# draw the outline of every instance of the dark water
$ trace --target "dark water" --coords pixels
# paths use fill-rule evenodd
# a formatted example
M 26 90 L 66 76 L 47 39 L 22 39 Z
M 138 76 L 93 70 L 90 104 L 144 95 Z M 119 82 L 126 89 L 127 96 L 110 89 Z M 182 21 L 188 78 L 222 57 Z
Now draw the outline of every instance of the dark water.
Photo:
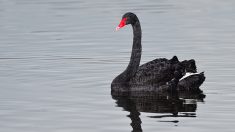
M 0 132 L 7 132 L 108 132 L 130 132 L 133 128 L 133 116 L 137 127 L 141 127 L 144 132 L 153 132 L 157 131 L 168 132 L 172 131 L 209 132 L 230 132 L 234 131 L 235 115 L 234 111 L 235 107 L 235 36 L 235 1 L 229 0 L 224 1 L 220 0 L 147 0 L 139 3 L 133 0 L 121 1 L 102 0 L 98 1 L 78 0 L 0 0 Z M 115 29 L 123 14 L 128 11 L 135 12 L 139 17 L 143 31 L 143 54 L 141 64 L 156 58 L 163 57 L 170 58 L 176 54 L 180 60 L 195 58 L 199 71 L 205 71 L 206 79 L 201 88 L 206 96 L 203 102 L 191 102 L 183 104 L 189 109 L 184 112 L 179 112 L 179 116 L 172 116 L 171 112 L 164 111 L 154 112 L 139 112 L 130 100 L 121 100 L 125 103 L 116 102 L 110 94 L 110 83 L 115 76 L 124 70 L 129 60 L 132 37 L 132 29 L 128 26 L 115 33 Z M 155 106 L 160 108 L 162 102 L 155 102 L 160 104 Z

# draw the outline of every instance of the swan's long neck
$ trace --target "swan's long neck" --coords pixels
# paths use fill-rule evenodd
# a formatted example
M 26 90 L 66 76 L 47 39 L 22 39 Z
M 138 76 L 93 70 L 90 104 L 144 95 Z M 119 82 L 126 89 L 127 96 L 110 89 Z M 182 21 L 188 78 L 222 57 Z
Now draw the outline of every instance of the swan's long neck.
M 142 38 L 141 27 L 139 21 L 136 22 L 136 23 L 132 25 L 133 29 L 133 40 L 132 51 L 130 61 L 128 66 L 126 70 L 127 70 L 127 71 L 130 75 L 131 77 L 134 76 L 139 66 L 141 58 L 142 47 L 141 44 L 141 36 Z
M 137 17 L 136 20 L 136 21 L 133 25 L 132 23 L 133 31 L 133 40 L 132 51 L 129 64 L 128 65 L 125 71 L 123 72 L 119 75 L 113 80 L 112 84 L 121 83 L 128 83 L 133 76 L 134 76 L 137 71 L 140 64 L 142 48 L 141 43 L 141 38 L 142 36 L 140 23 Z
M 128 65 L 125 71 L 124 72 L 126 76 L 126 80 L 127 78 L 128 80 L 134 76 L 137 71 L 140 64 L 142 48 L 141 43 L 141 36 L 142 38 L 141 28 L 139 20 L 137 20 L 133 25 L 132 23 L 133 31 L 133 40 L 132 51 L 129 64 Z

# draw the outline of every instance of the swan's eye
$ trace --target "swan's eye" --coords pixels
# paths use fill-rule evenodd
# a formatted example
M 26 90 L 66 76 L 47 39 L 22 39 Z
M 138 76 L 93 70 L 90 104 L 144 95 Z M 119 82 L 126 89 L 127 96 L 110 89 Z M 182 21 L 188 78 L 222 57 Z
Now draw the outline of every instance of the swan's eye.
M 123 18 L 120 22 L 120 23 L 116 29 L 117 30 L 125 26 L 126 24 L 127 18 Z

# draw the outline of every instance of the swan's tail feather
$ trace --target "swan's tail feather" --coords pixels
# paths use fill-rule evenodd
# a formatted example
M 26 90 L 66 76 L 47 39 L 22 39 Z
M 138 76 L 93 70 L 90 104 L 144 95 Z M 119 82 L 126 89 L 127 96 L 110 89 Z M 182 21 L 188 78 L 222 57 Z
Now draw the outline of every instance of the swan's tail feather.
M 193 74 L 184 78 L 179 81 L 178 86 L 177 86 L 179 90 L 198 90 L 201 85 L 205 80 L 206 76 L 205 78 L 204 72 L 199 73 Z
M 172 62 L 179 62 L 178 58 L 176 57 L 178 56 L 173 56 L 172 59 L 169 60 Z
M 196 63 L 194 59 L 190 59 L 192 60 L 185 60 L 180 63 L 185 67 L 186 72 L 189 72 L 196 73 L 197 71 Z

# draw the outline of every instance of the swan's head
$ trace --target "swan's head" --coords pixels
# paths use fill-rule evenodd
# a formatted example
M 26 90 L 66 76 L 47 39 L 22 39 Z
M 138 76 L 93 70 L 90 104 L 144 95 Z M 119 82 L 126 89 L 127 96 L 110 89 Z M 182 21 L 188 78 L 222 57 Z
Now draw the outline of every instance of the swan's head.
M 136 15 L 134 13 L 128 12 L 129 13 L 125 13 L 122 18 L 122 20 L 121 20 L 119 25 L 118 26 L 117 28 L 116 26 L 116 30 L 118 30 L 126 25 L 131 24 L 133 25 L 133 23 L 134 25 L 137 20 L 138 22 L 138 19 Z

